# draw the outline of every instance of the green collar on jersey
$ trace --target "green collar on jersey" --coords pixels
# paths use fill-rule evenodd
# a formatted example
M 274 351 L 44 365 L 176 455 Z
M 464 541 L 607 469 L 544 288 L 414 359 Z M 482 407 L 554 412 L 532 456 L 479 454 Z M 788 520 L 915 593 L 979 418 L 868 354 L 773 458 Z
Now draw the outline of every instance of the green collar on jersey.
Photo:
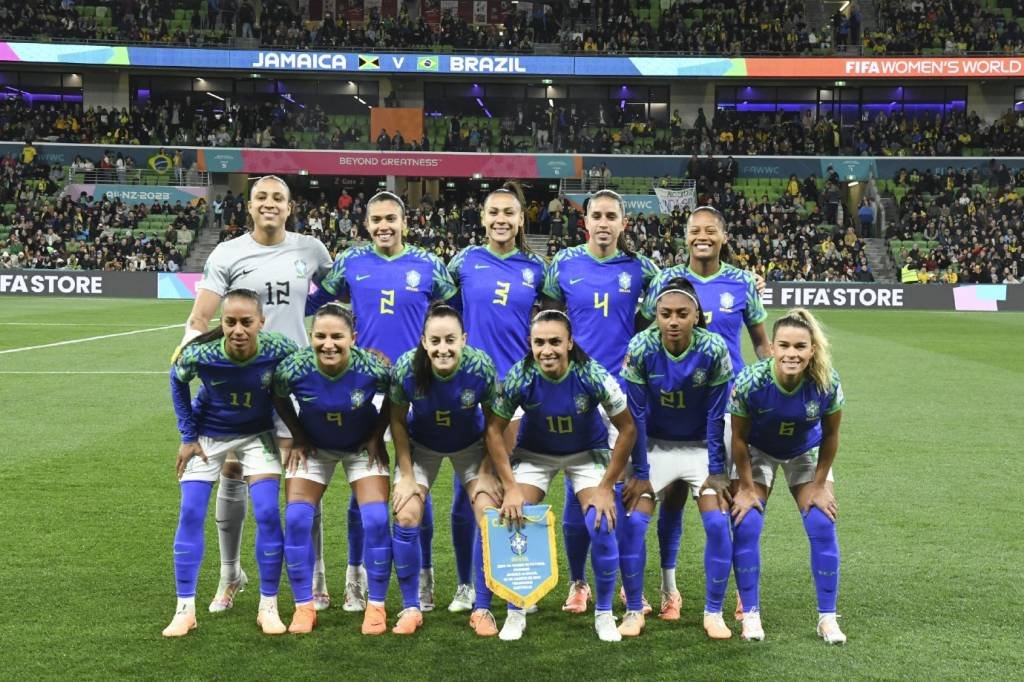
M 243 367 L 248 365 L 256 359 L 260 354 L 262 346 L 259 336 L 257 336 L 256 350 L 252 356 L 245 360 L 239 361 L 233 358 L 227 351 L 226 346 L 227 337 L 225 336 L 221 338 L 220 347 L 224 357 L 238 367 Z
M 332 382 L 338 381 L 340 379 L 349 371 L 353 364 L 353 359 L 350 347 L 348 355 L 348 359 L 345 366 L 342 371 L 335 375 L 331 375 L 324 371 L 320 364 L 318 357 L 316 356 L 316 352 L 311 349 L 314 357 L 314 364 L 319 374 L 320 374 L 328 380 Z
M 695 334 L 691 331 L 689 343 L 679 356 L 673 354 L 667 347 L 662 336 L 659 333 L 659 336 L 663 350 L 673 362 L 679 362 L 691 351 L 695 343 Z
M 685 267 L 686 271 L 686 275 L 704 283 L 708 282 L 716 278 L 722 274 L 725 268 L 725 263 L 719 260 L 719 267 L 714 273 L 705 277 L 698 274 L 690 267 L 688 262 Z
M 515 247 L 510 251 L 506 253 L 499 253 L 491 248 L 490 243 L 485 246 L 485 250 L 495 257 L 501 260 L 504 260 L 519 253 L 519 249 Z
M 615 249 L 610 255 L 603 257 L 599 257 L 593 254 L 588 243 L 584 247 L 584 251 L 594 260 L 599 263 L 603 263 L 608 261 L 620 255 L 621 253 L 617 247 Z
M 389 255 L 382 253 L 374 244 L 373 248 L 373 252 L 381 258 L 387 261 L 391 261 L 395 260 L 399 258 L 406 253 L 407 249 L 407 245 L 403 243 L 401 250 L 397 253 L 393 255 Z
M 552 379 L 541 370 L 536 364 L 536 359 L 535 361 L 535 365 L 539 374 L 542 378 L 550 383 L 555 384 L 561 383 L 571 374 L 572 370 L 575 365 L 574 361 L 570 360 L 568 367 L 563 375 L 556 379 Z

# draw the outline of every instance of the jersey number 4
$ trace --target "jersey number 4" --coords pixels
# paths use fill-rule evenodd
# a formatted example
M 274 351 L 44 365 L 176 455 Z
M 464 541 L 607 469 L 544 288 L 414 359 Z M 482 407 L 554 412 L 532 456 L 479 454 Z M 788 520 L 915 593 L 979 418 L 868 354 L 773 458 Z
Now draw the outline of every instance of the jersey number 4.
M 607 291 L 601 298 L 597 292 L 594 292 L 594 308 L 602 310 L 603 317 L 608 318 L 608 309 L 609 297 Z

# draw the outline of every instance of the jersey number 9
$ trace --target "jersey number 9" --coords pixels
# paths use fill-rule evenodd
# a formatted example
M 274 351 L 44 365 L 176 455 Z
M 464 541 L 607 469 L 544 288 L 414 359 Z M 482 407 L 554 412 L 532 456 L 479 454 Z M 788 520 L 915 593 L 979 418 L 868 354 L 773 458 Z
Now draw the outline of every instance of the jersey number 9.
M 325 415 L 326 420 L 337 425 L 340 428 L 343 422 L 342 413 L 338 412 L 330 412 Z

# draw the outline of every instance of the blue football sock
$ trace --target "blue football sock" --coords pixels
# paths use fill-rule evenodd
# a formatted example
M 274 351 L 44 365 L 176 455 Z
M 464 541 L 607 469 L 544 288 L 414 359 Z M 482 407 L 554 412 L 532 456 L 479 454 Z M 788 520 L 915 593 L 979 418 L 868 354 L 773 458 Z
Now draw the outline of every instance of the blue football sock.
M 571 581 L 586 581 L 586 560 L 590 545 L 590 536 L 581 506 L 567 476 L 565 476 L 565 503 L 563 509 L 562 525 L 565 544 L 565 548 Z
M 722 611 L 722 604 L 726 593 L 732 561 L 733 547 L 728 513 L 715 510 L 700 513 L 706 536 L 704 561 L 706 584 L 706 594 L 705 611 L 709 613 L 717 613 Z
M 420 608 L 419 588 L 420 586 L 419 575 L 421 567 L 421 549 L 419 541 L 420 526 L 409 528 L 401 526 L 396 522 L 392 529 L 393 535 L 392 539 L 393 559 L 395 571 L 403 602 L 403 608 Z
M 819 613 L 834 613 L 836 609 L 840 562 L 839 552 L 835 524 L 826 514 L 816 507 L 812 507 L 803 518 L 805 528 L 810 542 L 811 568 L 817 595 Z
M 306 501 L 288 502 L 286 507 L 285 520 L 285 544 L 284 548 L 287 572 L 296 605 L 312 601 L 312 577 L 315 558 L 311 531 L 316 511 L 315 507 Z
M 279 479 L 263 479 L 249 485 L 249 490 L 256 526 L 255 547 L 256 559 L 260 575 L 260 593 L 264 596 L 274 596 L 278 593 L 283 560 L 284 539 L 281 525 L 279 501 L 280 483 Z
M 365 565 L 368 579 L 368 597 L 370 601 L 385 602 L 391 573 L 392 555 L 392 546 L 389 528 L 388 505 L 384 502 L 374 502 L 360 506 L 365 538 L 364 553 L 366 557 Z
M 347 539 L 348 537 L 348 566 L 359 566 L 363 564 L 363 557 L 364 537 L 362 521 L 362 517 L 354 491 L 351 495 L 347 514 L 348 518 Z
M 595 580 L 595 611 L 611 611 L 613 597 L 619 566 L 619 552 L 615 534 L 609 529 L 607 518 L 603 518 L 599 529 L 594 528 L 597 513 L 594 507 L 589 507 L 585 519 L 586 527 L 591 537 L 591 559 Z
M 472 580 L 473 546 L 476 533 L 476 525 L 475 516 L 471 502 L 463 484 L 456 475 L 454 479 L 454 492 L 451 510 L 451 529 L 458 584 L 469 584 Z
M 662 506 L 659 511 L 657 522 L 657 533 L 660 555 L 660 566 L 664 569 L 676 569 L 678 555 L 684 528 L 684 519 L 683 508 L 676 510 Z
M 751 509 L 740 523 L 733 528 L 733 567 L 737 586 L 743 606 L 744 612 L 759 609 L 759 592 L 760 558 L 759 542 L 764 520 L 762 513 L 756 509 Z
M 423 569 L 428 569 L 432 568 L 432 543 L 434 531 L 434 520 L 432 500 L 432 496 L 428 493 L 424 502 L 423 515 L 421 520 L 419 538 L 421 550 L 421 565 Z
M 644 584 L 645 561 L 646 557 L 643 551 L 647 529 L 650 521 L 650 515 L 640 511 L 634 511 L 628 516 L 623 515 L 618 518 L 617 529 L 622 529 L 618 538 L 620 555 L 619 560 L 622 576 L 622 582 L 627 598 L 627 611 L 641 611 L 643 607 L 642 603 Z
M 198 481 L 185 481 L 180 484 L 181 494 L 181 503 L 178 524 L 173 543 L 173 559 L 177 596 L 181 598 L 195 597 L 198 576 L 204 553 L 204 522 L 213 486 L 212 482 Z
M 473 548 L 473 553 L 475 593 L 474 609 L 491 609 L 493 594 L 486 584 L 483 555 L 482 533 L 478 530 L 475 536 Z

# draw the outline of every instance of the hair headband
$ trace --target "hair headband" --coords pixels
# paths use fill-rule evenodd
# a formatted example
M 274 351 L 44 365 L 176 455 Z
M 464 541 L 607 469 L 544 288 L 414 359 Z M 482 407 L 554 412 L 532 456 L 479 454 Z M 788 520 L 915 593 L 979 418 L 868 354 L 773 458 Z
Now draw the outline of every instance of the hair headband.
M 543 315 L 548 314 L 556 314 L 562 316 L 566 321 L 570 321 L 568 315 L 564 312 L 560 310 L 556 309 L 550 309 L 546 310 L 543 310 L 536 315 L 531 321 L 531 324 L 538 322 Z
M 690 298 L 699 308 L 700 304 L 696 297 L 690 293 L 684 290 L 676 288 L 671 288 L 661 291 L 656 297 L 655 301 L 657 302 L 662 297 L 667 294 L 674 293 L 681 294 Z

